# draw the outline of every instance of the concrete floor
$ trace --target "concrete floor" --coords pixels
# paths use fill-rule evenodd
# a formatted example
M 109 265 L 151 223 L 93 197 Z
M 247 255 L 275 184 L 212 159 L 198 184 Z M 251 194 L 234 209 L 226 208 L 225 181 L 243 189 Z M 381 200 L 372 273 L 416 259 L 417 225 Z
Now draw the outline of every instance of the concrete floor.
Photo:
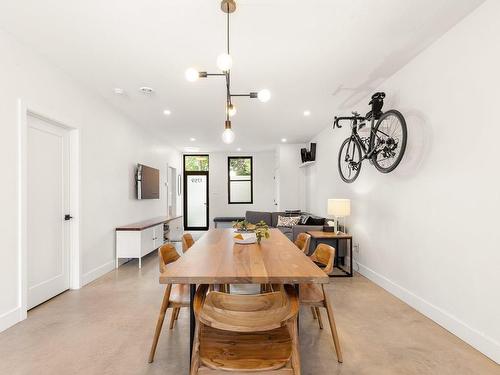
M 0 334 L 0 374 L 56 375 L 61 374 L 121 374 L 188 374 L 188 310 L 182 309 L 177 327 L 170 331 L 164 326 L 154 364 L 148 364 L 147 359 L 164 288 L 157 283 L 158 267 L 155 253 L 143 258 L 143 269 L 139 270 L 134 260 L 77 291 L 68 291 L 30 311 L 26 320 Z M 301 349 L 303 374 L 403 375 L 410 374 L 456 375 L 471 374 L 500 374 L 500 367 L 459 339 L 363 277 L 358 275 L 352 278 L 335 278 L 327 288 L 332 297 L 344 358 L 344 364 L 337 363 L 329 330 L 319 330 L 308 309 L 303 309 L 301 315 Z M 327 319 L 323 312 L 325 324 Z

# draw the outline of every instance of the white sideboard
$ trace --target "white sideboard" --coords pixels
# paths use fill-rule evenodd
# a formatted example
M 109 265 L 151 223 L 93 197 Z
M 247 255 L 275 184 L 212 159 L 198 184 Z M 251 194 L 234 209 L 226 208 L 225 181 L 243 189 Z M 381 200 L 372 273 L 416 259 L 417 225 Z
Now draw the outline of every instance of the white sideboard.
M 141 258 L 160 247 L 165 242 L 166 238 L 171 241 L 175 241 L 175 237 L 181 237 L 183 232 L 181 216 L 173 217 L 161 217 L 116 228 L 116 269 L 119 265 L 119 260 L 124 258 L 128 259 L 135 258 L 139 259 L 139 269 L 142 265 Z M 166 235 L 164 228 L 166 223 L 168 224 L 170 229 Z

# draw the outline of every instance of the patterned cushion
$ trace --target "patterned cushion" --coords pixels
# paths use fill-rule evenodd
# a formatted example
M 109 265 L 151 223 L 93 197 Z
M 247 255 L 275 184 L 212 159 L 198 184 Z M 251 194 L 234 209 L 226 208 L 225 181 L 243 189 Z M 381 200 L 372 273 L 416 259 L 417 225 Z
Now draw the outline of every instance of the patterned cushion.
M 278 216 L 277 227 L 290 227 L 298 224 L 299 220 L 300 220 L 300 216 L 293 216 L 289 217 L 285 216 Z

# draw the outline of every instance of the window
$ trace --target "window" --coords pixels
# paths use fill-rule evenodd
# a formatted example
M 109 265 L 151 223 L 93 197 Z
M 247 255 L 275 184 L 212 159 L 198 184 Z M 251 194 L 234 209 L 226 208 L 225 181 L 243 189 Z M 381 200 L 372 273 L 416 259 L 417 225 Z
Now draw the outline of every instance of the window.
M 208 171 L 209 165 L 209 156 L 207 155 L 184 155 L 184 171 Z
M 228 157 L 228 204 L 253 204 L 253 172 L 252 157 Z

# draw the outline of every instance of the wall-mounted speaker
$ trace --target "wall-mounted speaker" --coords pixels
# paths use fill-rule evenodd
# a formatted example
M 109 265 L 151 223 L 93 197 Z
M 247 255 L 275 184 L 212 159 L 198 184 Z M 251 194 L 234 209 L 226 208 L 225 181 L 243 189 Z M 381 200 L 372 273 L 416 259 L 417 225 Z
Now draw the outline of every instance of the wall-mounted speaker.
M 311 143 L 310 146 L 310 150 L 308 150 L 305 148 L 301 148 L 301 159 L 302 163 L 311 162 L 311 161 L 315 161 L 316 153 L 316 143 Z

